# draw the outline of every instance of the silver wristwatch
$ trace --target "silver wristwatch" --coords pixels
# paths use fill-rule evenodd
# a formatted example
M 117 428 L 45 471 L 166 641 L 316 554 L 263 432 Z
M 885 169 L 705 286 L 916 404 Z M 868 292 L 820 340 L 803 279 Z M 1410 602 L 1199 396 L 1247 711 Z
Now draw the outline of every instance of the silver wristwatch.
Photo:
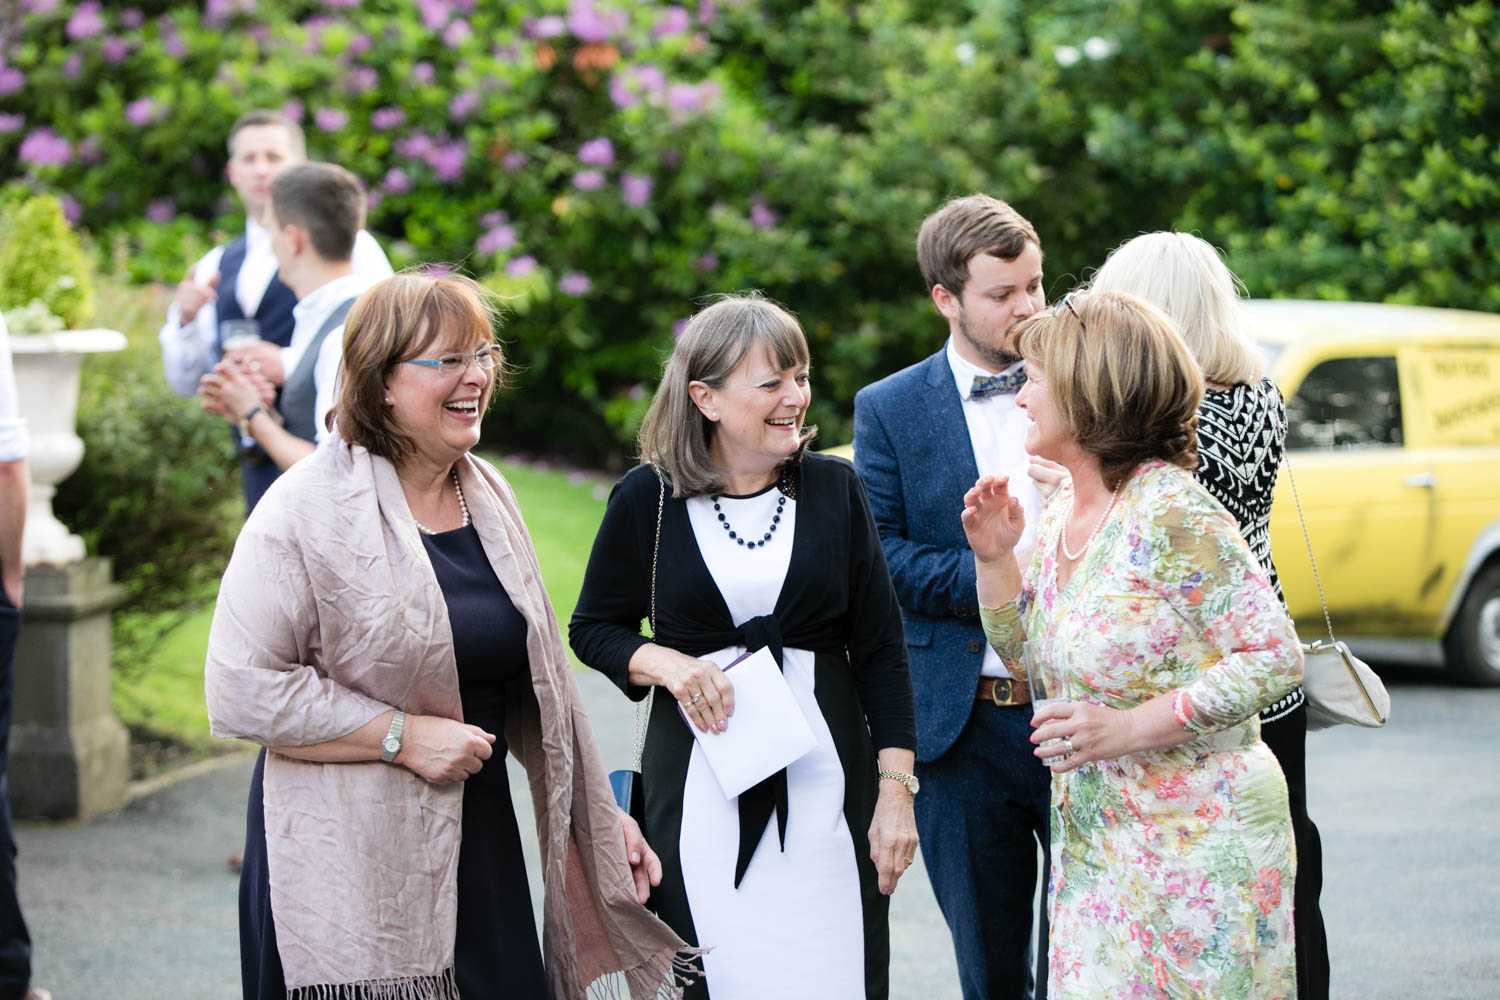
M 400 751 L 402 746 L 402 735 L 404 727 L 405 713 L 401 710 L 396 710 L 387 733 L 381 743 L 381 761 L 391 763 Z

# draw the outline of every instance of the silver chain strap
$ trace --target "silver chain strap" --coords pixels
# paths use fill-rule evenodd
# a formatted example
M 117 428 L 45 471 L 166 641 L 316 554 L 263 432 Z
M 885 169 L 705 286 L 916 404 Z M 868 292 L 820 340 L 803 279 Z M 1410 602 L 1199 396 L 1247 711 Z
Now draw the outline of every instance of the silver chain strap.
M 665 482 L 658 471 L 659 489 L 658 508 L 651 577 L 649 620 L 654 640 L 656 634 L 656 581 L 665 490 Z M 656 688 L 654 684 L 638 707 L 635 726 L 632 770 L 639 772 L 642 764 L 645 735 Z
M 1331 645 L 1336 642 L 1329 612 L 1312 550 L 1292 472 L 1288 455 L 1284 453 L 1282 463 L 1287 473 L 1306 548 L 1323 611 Z

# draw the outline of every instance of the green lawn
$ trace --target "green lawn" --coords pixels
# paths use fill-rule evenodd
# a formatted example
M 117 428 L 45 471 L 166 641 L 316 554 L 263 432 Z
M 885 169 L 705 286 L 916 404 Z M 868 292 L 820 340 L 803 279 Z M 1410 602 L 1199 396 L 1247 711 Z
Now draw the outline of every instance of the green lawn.
M 115 674 L 113 686 L 114 709 L 138 742 L 151 739 L 170 741 L 192 756 L 235 748 L 239 744 L 223 744 L 210 738 L 203 696 L 203 664 L 213 609 L 210 604 L 171 632 L 162 643 L 151 668 L 129 678 Z M 576 601 L 591 545 L 604 510 L 605 479 L 495 460 L 515 490 L 527 524 L 533 537 L 548 591 L 564 631 Z M 151 767 L 138 764 L 137 772 Z

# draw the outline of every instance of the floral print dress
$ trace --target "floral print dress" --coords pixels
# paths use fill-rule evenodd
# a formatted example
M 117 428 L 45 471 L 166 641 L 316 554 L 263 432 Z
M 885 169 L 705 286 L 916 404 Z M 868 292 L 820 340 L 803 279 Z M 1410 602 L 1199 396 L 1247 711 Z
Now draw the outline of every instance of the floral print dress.
M 1022 642 L 1038 641 L 1044 658 L 1063 664 L 1066 697 L 1127 710 L 1165 692 L 1185 689 L 1191 698 L 1193 737 L 1177 747 L 1084 764 L 1052 778 L 1049 995 L 1052 999 L 1124 997 L 1269 1000 L 1296 996 L 1292 901 L 1295 860 L 1284 777 L 1273 755 L 1260 740 L 1257 712 L 1300 682 L 1303 657 L 1292 625 L 1232 518 L 1186 470 L 1156 460 L 1140 466 L 1120 491 L 1116 505 L 1066 584 L 1058 587 L 1056 550 L 1072 486 L 1066 483 L 1042 516 L 1036 552 L 1016 603 L 981 613 L 988 639 L 1019 674 Z

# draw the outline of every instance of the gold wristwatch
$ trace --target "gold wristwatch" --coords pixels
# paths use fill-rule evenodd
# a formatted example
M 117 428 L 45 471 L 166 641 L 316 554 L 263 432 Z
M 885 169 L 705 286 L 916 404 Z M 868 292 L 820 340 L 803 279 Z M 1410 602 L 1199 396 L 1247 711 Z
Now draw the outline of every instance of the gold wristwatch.
M 920 784 L 918 779 L 915 775 L 897 770 L 887 769 L 881 769 L 878 775 L 879 779 L 891 779 L 900 783 L 915 797 L 919 790 Z

